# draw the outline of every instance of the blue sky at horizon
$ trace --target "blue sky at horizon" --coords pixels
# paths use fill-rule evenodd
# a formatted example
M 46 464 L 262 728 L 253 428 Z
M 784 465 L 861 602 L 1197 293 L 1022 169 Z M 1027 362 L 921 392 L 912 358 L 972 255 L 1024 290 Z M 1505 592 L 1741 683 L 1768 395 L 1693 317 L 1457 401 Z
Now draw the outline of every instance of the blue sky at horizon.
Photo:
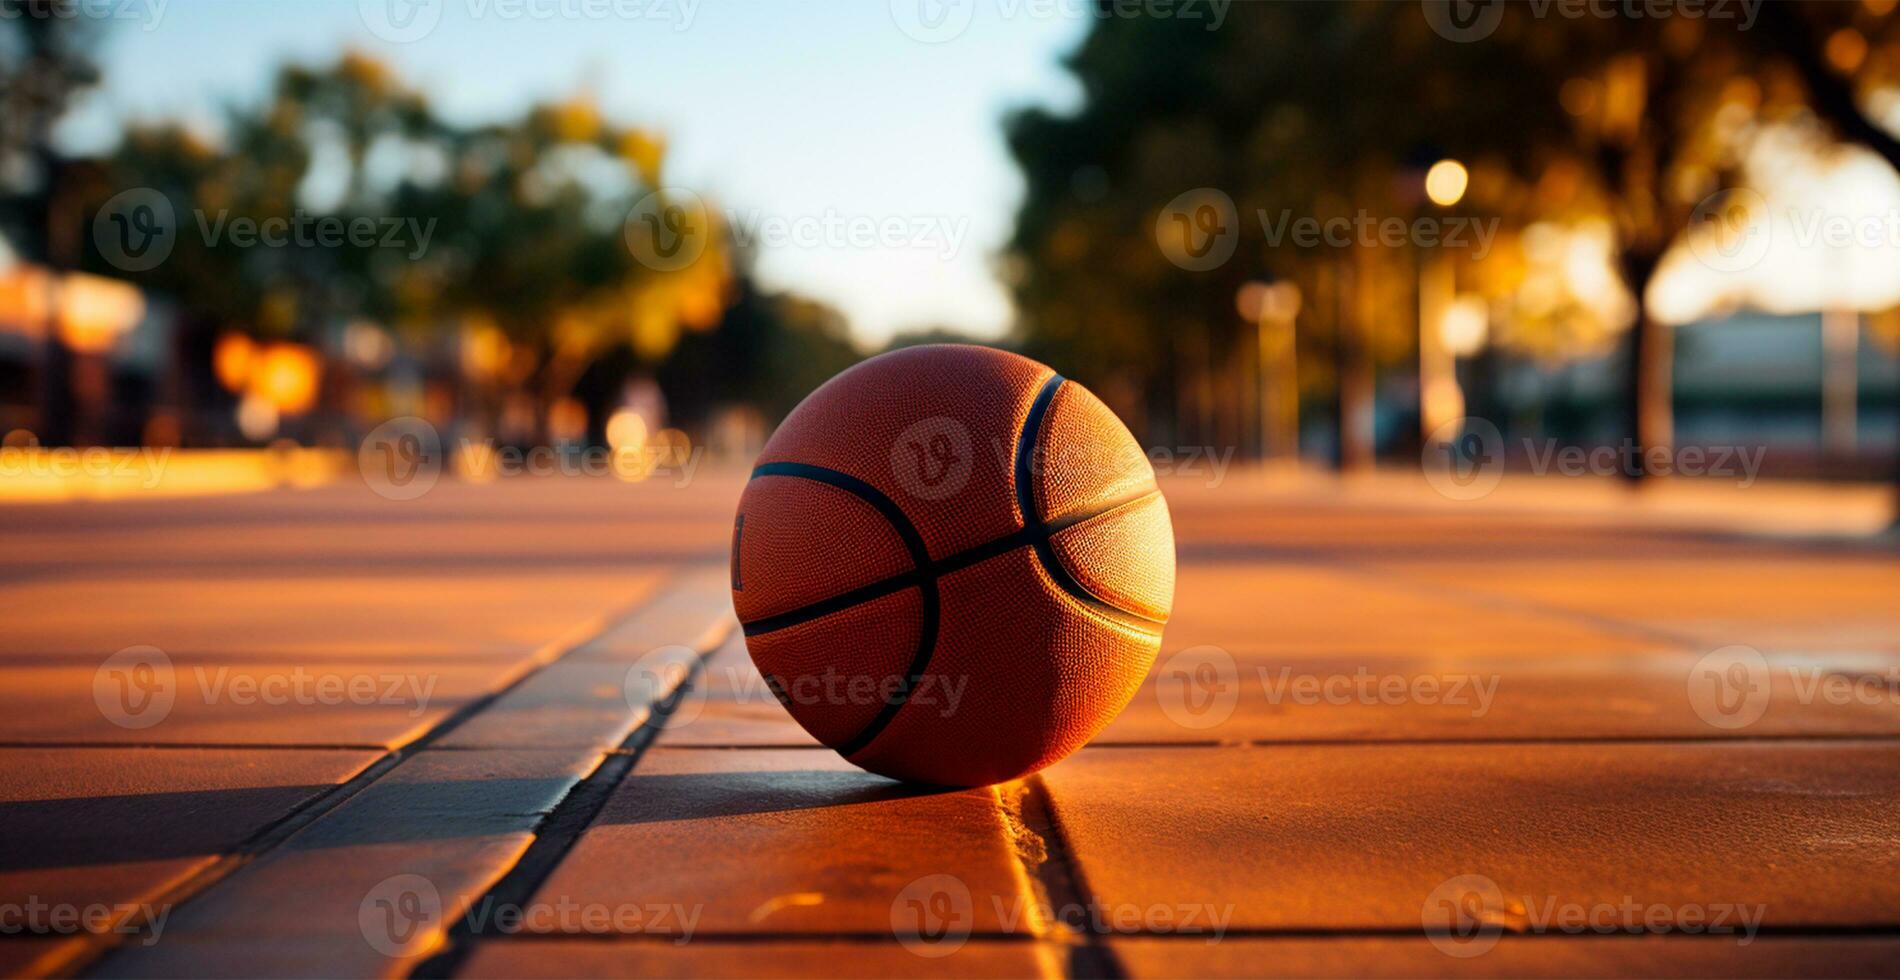
M 260 99 L 275 68 L 286 62 L 321 63 L 353 48 L 388 62 L 451 120 L 470 122 L 514 117 L 536 102 L 591 92 L 610 119 L 662 131 L 669 141 L 668 183 L 699 192 L 742 222 L 764 222 L 756 269 L 766 286 L 802 292 L 841 308 L 860 339 L 875 345 L 899 330 L 942 325 L 990 337 L 1007 328 L 1013 315 L 1007 293 L 993 274 L 994 257 L 1009 233 L 1022 187 L 999 125 L 1007 110 L 1026 105 L 1073 106 L 1080 91 L 1059 64 L 1087 30 L 1089 18 L 1073 4 L 1015 5 L 974 0 L 921 0 L 925 13 L 962 8 L 974 16 L 937 43 L 921 42 L 912 0 L 849 0 L 809 4 L 748 0 L 147 0 L 107 23 L 101 40 L 102 88 L 65 127 L 72 145 L 97 148 L 127 119 L 178 118 L 213 127 L 226 105 Z M 788 240 L 785 228 L 865 220 L 909 227 L 901 247 L 864 247 L 833 233 L 810 245 Z M 402 43 L 386 16 L 419 13 L 427 34 Z

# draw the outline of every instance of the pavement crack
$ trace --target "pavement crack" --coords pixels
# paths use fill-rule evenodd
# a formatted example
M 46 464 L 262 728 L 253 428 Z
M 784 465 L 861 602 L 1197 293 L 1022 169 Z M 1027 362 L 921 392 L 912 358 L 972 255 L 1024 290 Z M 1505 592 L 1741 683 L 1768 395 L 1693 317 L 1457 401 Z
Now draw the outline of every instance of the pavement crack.
M 385 751 L 350 778 L 303 802 L 198 870 L 165 888 L 154 900 L 169 907 L 182 906 L 245 869 L 344 804 L 405 761 L 436 743 L 550 664 L 565 657 L 655 600 L 648 593 L 574 625 L 527 657 L 496 689 L 468 702 L 413 739 Z M 60 972 L 75 975 L 91 970 L 116 950 L 144 937 L 144 932 L 98 934 L 57 965 Z
M 1057 934 L 1058 924 L 1050 922 L 1041 914 L 1041 910 L 1053 908 L 1048 886 L 1042 877 L 1049 855 L 1046 839 L 1024 821 L 1023 810 L 1030 787 L 1024 780 L 991 787 L 997 800 L 1007 839 L 1023 873 L 1023 884 L 1031 901 L 1032 913 L 1026 918 L 1036 938 L 1068 938 Z
M 1034 910 L 1029 919 L 1038 937 L 1067 944 L 1068 951 L 1067 976 L 1117 978 L 1127 975 L 1089 913 L 1097 904 L 1052 806 L 1046 783 L 1040 774 L 994 788 L 1000 815 L 1031 892 Z
M 525 851 L 473 904 L 505 908 L 528 908 L 538 890 L 567 856 L 650 746 L 677 706 L 703 675 L 707 656 L 719 645 L 714 641 L 696 652 L 690 671 L 667 697 L 653 705 L 646 719 L 616 748 L 602 753 L 600 763 L 549 810 Z M 445 978 L 455 975 L 484 934 L 472 917 L 463 916 L 449 932 L 439 950 L 415 966 L 408 976 L 418 978 Z

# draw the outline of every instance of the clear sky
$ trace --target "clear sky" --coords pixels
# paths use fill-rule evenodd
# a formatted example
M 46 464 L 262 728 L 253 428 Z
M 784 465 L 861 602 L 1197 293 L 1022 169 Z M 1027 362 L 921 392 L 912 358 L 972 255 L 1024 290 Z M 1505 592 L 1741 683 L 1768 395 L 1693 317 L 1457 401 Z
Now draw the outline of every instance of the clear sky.
M 1072 105 L 1078 92 L 1058 63 L 1089 27 L 1080 3 L 1019 0 L 116 0 L 103 42 L 104 90 L 67 127 L 77 144 L 99 140 L 125 117 L 217 118 L 221 105 L 258 99 L 275 67 L 286 60 L 323 61 L 352 46 L 387 61 L 452 119 L 470 122 L 516 115 L 533 102 L 589 91 L 617 122 L 658 128 L 670 141 L 669 183 L 699 192 L 753 231 L 760 243 L 758 271 L 769 287 L 794 288 L 843 308 L 860 337 L 873 343 L 900 329 L 939 324 L 992 335 L 1009 325 L 1011 305 L 992 272 L 996 251 L 1008 234 L 1022 185 L 1003 143 L 999 121 L 1008 109 L 1027 104 Z M 871 244 L 849 232 L 852 225 L 886 227 Z

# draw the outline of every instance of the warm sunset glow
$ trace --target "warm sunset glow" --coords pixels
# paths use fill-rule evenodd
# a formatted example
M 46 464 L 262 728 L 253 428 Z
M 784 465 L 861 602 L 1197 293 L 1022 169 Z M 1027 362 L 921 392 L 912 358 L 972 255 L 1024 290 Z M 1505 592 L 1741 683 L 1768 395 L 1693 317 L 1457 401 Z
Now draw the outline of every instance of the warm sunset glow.
M 1778 130 L 1765 133 L 1743 164 L 1749 189 L 1740 194 L 1754 205 L 1716 228 L 1694 227 L 1666 255 L 1647 296 L 1656 316 L 1669 323 L 1686 323 L 1742 307 L 1791 315 L 1832 308 L 1877 312 L 1900 302 L 1900 279 L 1892 274 L 1892 254 L 1897 235 L 1891 216 L 1900 212 L 1900 177 L 1875 155 L 1863 149 L 1835 149 L 1816 144 L 1799 132 Z
M 1383 2 L 940 0 L 728 4 L 681 0 L 0 0 L 0 976 L 904 976 L 1888 976 L 1900 977 L 1900 604 L 1900 0 L 1387 0 Z
M 354 474 L 354 456 L 334 450 L 299 448 L 212 450 L 91 449 L 93 453 L 106 453 L 110 465 L 83 467 L 72 465 L 73 451 L 7 443 L 0 450 L 10 471 L 0 482 L 0 500 L 8 503 L 202 496 L 258 492 L 281 486 L 315 486 Z

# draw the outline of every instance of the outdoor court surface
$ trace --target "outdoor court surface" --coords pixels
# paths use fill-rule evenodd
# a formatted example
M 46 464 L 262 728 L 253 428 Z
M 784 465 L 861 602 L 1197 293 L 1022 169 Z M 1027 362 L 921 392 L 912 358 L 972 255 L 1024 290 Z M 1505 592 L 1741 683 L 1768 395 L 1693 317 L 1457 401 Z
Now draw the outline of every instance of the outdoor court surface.
M 419 501 L 383 500 L 352 479 L 317 488 L 218 497 L 5 506 L 0 575 L 0 905 L 43 926 L 0 934 L 5 972 L 109 975 L 965 975 L 1900 974 L 1900 565 L 1892 546 L 1838 533 L 1878 521 L 1879 494 L 1809 495 L 1767 488 L 1619 505 L 1610 485 L 1515 486 L 1463 505 L 1400 478 L 1351 485 L 1233 473 L 1217 489 L 1187 475 L 1166 481 L 1180 545 L 1176 612 L 1151 684 L 1088 749 L 1021 784 L 957 792 L 913 790 L 855 770 L 805 737 L 759 683 L 734 632 L 725 576 L 731 520 L 743 475 L 701 473 L 689 486 L 574 479 L 441 484 Z M 45 917 L 97 907 L 136 930 L 77 936 Z M 692 663 L 684 691 L 644 665 Z

